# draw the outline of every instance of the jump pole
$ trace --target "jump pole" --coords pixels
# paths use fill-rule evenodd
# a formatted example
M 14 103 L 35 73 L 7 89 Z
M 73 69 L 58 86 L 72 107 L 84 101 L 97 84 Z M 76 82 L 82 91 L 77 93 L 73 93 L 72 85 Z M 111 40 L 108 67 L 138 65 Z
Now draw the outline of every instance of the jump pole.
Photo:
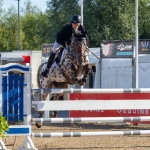
M 140 88 L 134 89 L 136 88 L 132 89 L 134 88 L 117 89 L 72 89 L 74 88 L 66 89 L 55 89 L 51 88 L 53 89 L 32 89 L 32 92 L 35 93 L 83 93 L 94 94 L 98 94 L 102 93 L 100 94 L 109 93 L 150 93 L 150 89 L 148 88 Z
M 150 109 L 150 100 L 143 100 L 139 99 L 141 100 L 120 100 L 122 101 L 116 100 L 84 100 L 66 101 L 33 101 L 32 104 L 33 104 L 37 107 L 37 111 L 44 111 L 49 110 L 53 111 L 57 110 L 61 111 L 70 110 L 113 110 L 120 109 L 118 110 L 129 109 Z
M 137 122 L 146 121 L 150 121 L 150 117 L 148 116 L 144 117 L 146 116 L 142 117 L 93 117 L 77 118 L 32 118 L 32 124 L 33 122 L 40 123 L 72 123 L 87 122 L 103 122 L 107 123 L 114 122 Z
M 89 137 L 98 136 L 122 136 L 137 135 L 148 135 L 150 134 L 150 130 L 136 130 L 132 131 L 118 131 L 102 132 L 56 132 L 52 133 L 54 132 L 44 133 L 41 132 L 37 133 L 32 133 L 32 137 L 87 137 L 91 136 Z

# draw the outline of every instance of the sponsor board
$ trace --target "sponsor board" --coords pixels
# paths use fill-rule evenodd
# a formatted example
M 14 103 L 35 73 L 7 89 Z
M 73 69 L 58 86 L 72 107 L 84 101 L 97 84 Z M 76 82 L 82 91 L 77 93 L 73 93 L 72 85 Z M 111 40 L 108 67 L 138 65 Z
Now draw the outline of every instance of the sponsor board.
M 150 40 L 139 40 L 139 54 L 150 54 Z
M 133 41 L 103 41 L 101 42 L 102 50 L 102 58 L 132 58 L 133 56 Z M 105 52 L 107 48 L 107 55 Z
M 148 109 L 136 109 L 130 110 L 132 109 L 126 110 L 121 110 L 117 109 L 115 110 L 90 110 L 74 111 L 70 111 L 70 117 L 125 117 L 146 116 L 150 116 L 150 110 Z M 150 93 L 119 93 L 96 94 L 76 94 L 72 93 L 71 95 L 70 93 L 70 100 L 120 100 L 118 101 L 125 100 L 149 100 L 150 98 Z M 145 123 L 150 123 L 150 122 L 142 122 Z
M 42 44 L 41 48 L 42 50 L 42 57 L 46 58 L 49 57 L 50 53 L 50 52 L 52 49 L 54 44 L 52 43 L 50 44 Z

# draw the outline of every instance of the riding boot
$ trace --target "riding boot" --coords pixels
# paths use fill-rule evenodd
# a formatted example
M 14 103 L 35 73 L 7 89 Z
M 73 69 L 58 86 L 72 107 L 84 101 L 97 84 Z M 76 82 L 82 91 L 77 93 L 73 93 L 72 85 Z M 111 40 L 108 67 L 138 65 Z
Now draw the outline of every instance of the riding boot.
M 47 67 L 44 71 L 43 73 L 42 71 L 42 76 L 45 77 L 47 77 L 49 70 L 53 62 L 55 55 L 56 54 L 51 51 L 50 54 L 47 65 Z
M 47 65 L 47 69 L 51 69 L 50 68 L 53 62 L 55 55 L 56 54 L 51 51 L 50 54 Z

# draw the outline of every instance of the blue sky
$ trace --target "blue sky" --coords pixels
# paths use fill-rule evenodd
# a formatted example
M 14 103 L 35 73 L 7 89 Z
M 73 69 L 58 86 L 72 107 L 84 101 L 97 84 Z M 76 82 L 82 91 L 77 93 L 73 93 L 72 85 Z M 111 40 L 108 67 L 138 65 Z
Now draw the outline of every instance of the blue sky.
M 40 8 L 42 11 L 46 11 L 45 10 L 47 7 L 46 2 L 49 0 L 30 0 L 32 3 L 32 5 L 37 5 L 39 9 Z M 17 10 L 18 6 L 18 1 L 16 0 L 4 0 L 3 3 L 4 1 L 2 9 L 3 8 L 7 10 L 11 5 L 12 5 L 16 7 Z M 20 0 L 20 7 L 23 7 L 23 5 L 26 0 Z

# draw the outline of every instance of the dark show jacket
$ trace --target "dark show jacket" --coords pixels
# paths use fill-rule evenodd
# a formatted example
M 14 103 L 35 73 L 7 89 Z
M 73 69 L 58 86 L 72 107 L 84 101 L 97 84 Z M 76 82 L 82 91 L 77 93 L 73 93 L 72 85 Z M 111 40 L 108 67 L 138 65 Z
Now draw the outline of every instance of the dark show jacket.
M 74 36 L 77 38 L 83 38 L 83 37 L 87 38 L 86 32 L 84 26 L 80 25 L 77 31 L 75 32 L 73 29 L 71 24 L 67 24 L 67 25 L 63 27 L 61 31 L 57 33 L 57 35 L 56 42 L 59 43 L 59 44 L 64 46 L 65 48 L 65 45 L 66 41 L 69 46 L 71 42 L 72 33 L 73 34 L 74 32 Z

